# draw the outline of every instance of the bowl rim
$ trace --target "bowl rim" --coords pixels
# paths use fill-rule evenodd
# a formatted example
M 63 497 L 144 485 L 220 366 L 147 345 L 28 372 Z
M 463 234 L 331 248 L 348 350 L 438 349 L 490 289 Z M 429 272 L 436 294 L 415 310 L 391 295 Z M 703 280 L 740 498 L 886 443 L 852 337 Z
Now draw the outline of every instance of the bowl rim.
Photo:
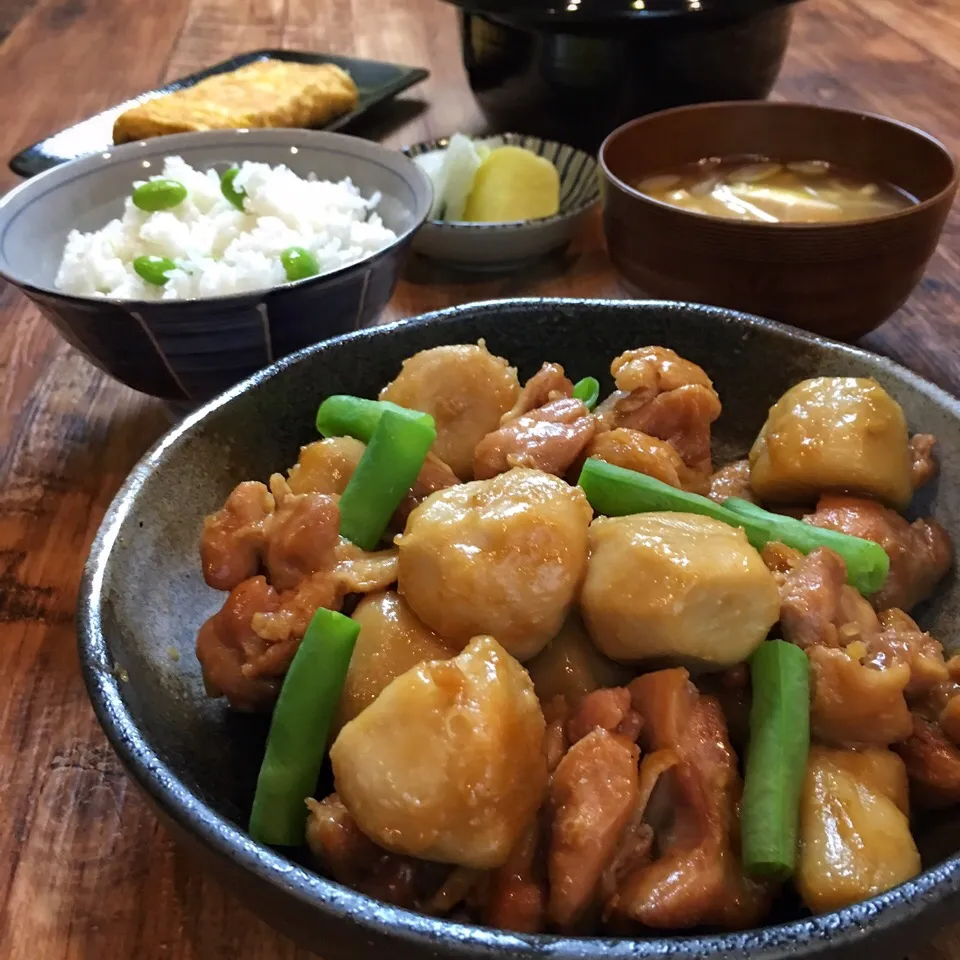
M 594 177 L 594 183 L 587 196 L 571 209 L 547 216 L 532 219 L 496 222 L 449 221 L 427 218 L 423 226 L 433 231 L 447 231 L 489 233 L 506 230 L 515 231 L 526 229 L 534 229 L 556 223 L 566 222 L 581 215 L 596 205 L 601 199 L 601 189 L 595 177 L 600 168 L 597 156 L 563 141 L 510 131 L 475 136 L 469 139 L 483 141 L 502 138 L 505 145 L 512 145 L 509 138 L 537 141 L 544 146 L 566 147 L 572 151 L 571 158 L 582 156 L 591 167 L 586 175 Z M 412 161 L 418 156 L 446 147 L 453 134 L 420 141 L 402 147 L 400 151 Z
M 31 205 L 30 193 L 50 181 L 68 176 L 71 171 L 80 171 L 84 174 L 140 155 L 161 156 L 175 155 L 179 148 L 188 147 L 199 140 L 233 142 L 240 148 L 247 139 L 287 148 L 307 148 L 342 147 L 339 153 L 352 156 L 349 144 L 365 144 L 377 156 L 395 158 L 399 153 L 373 141 L 343 133 L 305 128 L 250 128 L 241 129 L 194 131 L 144 139 L 114 146 L 107 150 L 59 164 L 21 182 L 0 197 L 0 230 L 4 225 L 10 204 L 26 196 L 23 212 Z M 28 282 L 6 269 L 4 260 L 0 257 L 0 277 L 27 293 L 82 305 L 87 309 L 97 304 L 136 310 L 160 307 L 167 309 L 186 304 L 196 306 L 237 304 L 253 298 L 260 299 L 275 292 L 316 285 L 348 274 L 351 270 L 376 260 L 408 243 L 426 221 L 433 198 L 433 186 L 429 176 L 406 156 L 403 161 L 415 169 L 414 177 L 425 191 L 423 209 L 419 215 L 413 210 L 415 221 L 383 248 L 328 272 L 273 286 L 220 295 L 187 299 L 149 300 L 75 294 Z M 371 162 L 386 166 L 370 157 Z
M 681 1 L 672 6 L 662 1 L 653 9 L 638 8 L 626 0 L 616 3 L 612 0 L 607 0 L 603 11 L 582 11 L 571 5 L 543 3 L 541 10 L 532 10 L 533 3 L 525 3 L 518 12 L 509 0 L 443 0 L 465 13 L 481 16 L 512 16 L 518 22 L 535 26 L 567 26 L 584 25 L 589 26 L 678 19 L 693 17 L 696 21 L 714 16 L 746 17 L 800 1 L 796 0 L 727 0 L 706 0 L 695 7 Z
M 77 635 L 82 677 L 97 720 L 128 773 L 173 823 L 195 837 L 207 850 L 333 921 L 348 921 L 370 934 L 402 940 L 434 957 L 441 942 L 445 955 L 462 960 L 504 960 L 508 955 L 525 960 L 548 957 L 552 960 L 722 960 L 732 956 L 763 960 L 793 960 L 818 953 L 836 939 L 855 942 L 893 932 L 898 925 L 960 893 L 960 851 L 889 891 L 833 912 L 740 932 L 627 938 L 519 934 L 435 918 L 380 902 L 336 883 L 259 844 L 188 789 L 147 743 L 124 702 L 101 622 L 101 593 L 111 553 L 123 523 L 159 457 L 189 434 L 194 426 L 239 396 L 311 356 L 336 349 L 340 343 L 385 338 L 402 326 L 455 323 L 458 317 L 536 307 L 546 310 L 601 308 L 627 312 L 636 308 L 696 309 L 698 315 L 769 331 L 789 342 L 829 348 L 832 354 L 867 359 L 960 418 L 960 400 L 887 357 L 766 319 L 728 309 L 674 301 L 526 297 L 483 301 L 446 308 L 409 319 L 348 333 L 287 356 L 212 399 L 167 432 L 137 463 L 109 505 L 90 549 L 80 585 L 77 612 Z
M 637 117 L 622 124 L 605 137 L 598 151 L 598 165 L 607 179 L 631 198 L 663 211 L 667 211 L 692 223 L 723 225 L 773 234 L 796 231 L 808 232 L 841 231 L 873 224 L 894 222 L 908 218 L 952 200 L 960 184 L 960 159 L 938 138 L 915 125 L 873 112 L 794 101 L 750 100 L 744 101 L 726 100 L 700 103 L 674 107 Z M 776 222 L 740 220 L 689 211 L 654 198 L 637 190 L 612 171 L 607 161 L 607 150 L 615 140 L 636 128 L 665 116 L 696 112 L 724 111 L 728 109 L 775 111 L 807 111 L 846 116 L 850 120 L 867 119 L 898 128 L 926 142 L 941 153 L 950 166 L 951 176 L 945 186 L 930 198 L 894 212 L 858 220 L 825 222 Z

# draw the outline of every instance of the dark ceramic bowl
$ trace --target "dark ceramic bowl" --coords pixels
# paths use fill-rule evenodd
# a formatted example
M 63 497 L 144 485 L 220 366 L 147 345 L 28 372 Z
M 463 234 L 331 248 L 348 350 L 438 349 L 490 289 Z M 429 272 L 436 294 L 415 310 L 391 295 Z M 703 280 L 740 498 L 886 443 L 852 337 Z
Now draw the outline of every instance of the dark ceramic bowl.
M 815 919 L 785 912 L 774 926 L 740 933 L 632 939 L 523 936 L 434 919 L 379 903 L 317 875 L 312 869 L 251 841 L 245 830 L 266 729 L 265 718 L 229 715 L 222 702 L 206 700 L 193 647 L 197 627 L 222 603 L 223 595 L 206 587 L 200 575 L 197 544 L 203 514 L 216 508 L 236 482 L 283 469 L 295 458 L 299 445 L 314 439 L 313 421 L 320 398 L 335 391 L 370 396 L 398 372 L 402 360 L 425 347 L 485 338 L 490 349 L 517 364 L 522 377 L 530 376 L 545 358 L 563 363 L 573 379 L 596 374 L 609 390 L 609 360 L 624 349 L 647 343 L 668 345 L 707 368 L 725 404 L 716 428 L 716 455 L 722 459 L 744 454 L 762 423 L 768 407 L 789 385 L 814 374 L 874 376 L 902 403 L 911 426 L 937 434 L 945 479 L 932 494 L 932 511 L 957 540 L 960 536 L 960 403 L 891 361 L 765 321 L 713 308 L 659 302 L 520 300 L 466 305 L 406 323 L 354 333 L 287 358 L 218 398 L 174 428 L 136 467 L 108 511 L 85 569 L 78 614 L 80 657 L 96 715 L 124 764 L 168 824 L 236 894 L 279 929 L 331 960 L 638 960 L 642 958 L 782 960 L 808 958 L 898 957 L 955 909 L 960 882 L 960 815 L 921 825 L 916 833 L 927 869 L 914 880 L 869 901 Z M 955 650 L 960 618 L 960 584 L 955 573 L 942 589 L 924 624 Z
M 461 9 L 461 54 L 472 89 L 493 130 L 520 129 L 594 151 L 608 131 L 637 115 L 675 106 L 706 101 L 764 98 L 780 73 L 792 22 L 791 0 L 585 0 L 449 0 Z
M 935 249 L 958 187 L 957 162 L 943 145 L 920 130 L 883 117 L 804 104 L 757 102 L 709 104 L 675 109 L 632 121 L 610 134 L 601 147 L 600 163 L 604 178 L 604 227 L 611 261 L 641 295 L 702 302 L 754 313 L 841 340 L 855 340 L 888 319 L 906 300 L 920 280 Z M 774 224 L 709 217 L 680 209 L 638 193 L 633 186 L 647 175 L 669 171 L 707 156 L 732 157 L 749 153 L 786 161 L 825 160 L 875 181 L 886 181 L 904 190 L 919 202 L 900 212 L 871 220 L 844 223 Z
M 286 129 L 280 130 L 218 131 L 167 136 L 130 144 L 59 166 L 23 183 L 0 200 L 0 275 L 24 290 L 67 341 L 102 370 L 136 390 L 180 404 L 197 405 L 281 357 L 306 346 L 374 322 L 393 293 L 413 235 L 426 218 L 432 199 L 432 186 L 424 173 L 402 154 L 358 138 L 327 132 Z M 121 213 L 132 182 L 145 177 L 169 155 L 180 155 L 194 167 L 223 169 L 245 160 L 286 165 L 302 177 L 314 172 L 321 180 L 351 177 L 364 195 L 383 194 L 377 210 L 398 239 L 375 255 L 326 274 L 266 290 L 228 296 L 178 301 L 138 301 L 66 295 L 53 286 L 69 230 L 94 231 Z

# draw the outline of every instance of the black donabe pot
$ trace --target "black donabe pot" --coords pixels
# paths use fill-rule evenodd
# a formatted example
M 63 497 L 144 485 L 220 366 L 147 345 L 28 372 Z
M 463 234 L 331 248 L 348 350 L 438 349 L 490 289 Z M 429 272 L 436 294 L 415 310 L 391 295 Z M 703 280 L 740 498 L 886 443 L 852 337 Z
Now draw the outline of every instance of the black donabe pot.
M 780 71 L 792 23 L 791 0 L 516 0 L 447 0 L 460 8 L 462 56 L 472 90 L 493 129 L 516 130 L 569 142 L 588 151 L 596 148 L 606 134 L 627 120 L 649 112 L 697 102 L 763 98 L 769 93 Z
M 373 396 L 411 354 L 427 347 L 486 339 L 490 349 L 517 364 L 524 380 L 546 359 L 562 363 L 573 379 L 596 374 L 608 391 L 610 358 L 641 343 L 664 344 L 706 367 L 725 404 L 714 431 L 714 451 L 721 462 L 743 454 L 777 396 L 796 381 L 815 375 L 875 376 L 902 405 L 912 427 L 935 432 L 945 481 L 924 492 L 920 510 L 933 513 L 957 541 L 960 531 L 960 402 L 889 360 L 777 324 L 719 308 L 650 301 L 524 300 L 471 304 L 320 343 L 259 372 L 191 415 L 162 438 L 135 468 L 107 511 L 85 567 L 77 619 L 82 671 L 96 715 L 127 770 L 174 831 L 228 887 L 275 927 L 329 960 L 822 960 L 896 959 L 954 911 L 960 887 L 960 819 L 955 812 L 916 831 L 928 870 L 903 886 L 839 912 L 737 933 L 676 937 L 650 930 L 645 938 L 526 936 L 439 920 L 388 906 L 337 884 L 250 839 L 245 830 L 267 722 L 263 717 L 230 715 L 222 702 L 206 699 L 193 647 L 197 628 L 223 601 L 223 595 L 206 587 L 200 573 L 196 543 L 203 515 L 217 507 L 236 482 L 288 467 L 300 445 L 316 438 L 313 422 L 318 401 L 329 392 Z M 960 611 L 960 581 L 954 571 L 922 623 L 955 650 Z

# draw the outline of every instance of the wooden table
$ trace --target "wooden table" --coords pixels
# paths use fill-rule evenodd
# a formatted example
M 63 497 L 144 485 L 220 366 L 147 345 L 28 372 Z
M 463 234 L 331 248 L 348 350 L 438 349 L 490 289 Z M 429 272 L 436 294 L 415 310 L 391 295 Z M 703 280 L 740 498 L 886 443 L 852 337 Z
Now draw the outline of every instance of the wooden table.
M 108 380 L 68 347 L 15 290 L 0 286 L 0 741 L 0 904 L 0 956 L 9 960 L 290 960 L 308 957 L 252 915 L 176 849 L 120 768 L 94 720 L 79 676 L 73 618 L 82 561 L 102 515 L 129 468 L 168 425 L 161 405 Z M 480 133 L 483 125 L 459 64 L 453 10 L 432 0 L 0 0 L 0 157 L 143 89 L 247 49 L 276 46 L 323 50 L 430 66 L 432 78 L 409 93 L 404 125 L 380 133 L 394 145 L 460 130 Z M 879 111 L 926 128 L 960 152 L 960 0 L 812 0 L 799 8 L 794 38 L 776 96 Z M 924 284 L 898 316 L 867 340 L 868 347 L 893 356 L 955 393 L 960 393 L 960 217 L 954 213 Z M 473 299 L 522 294 L 626 296 L 609 269 L 596 222 L 577 249 L 520 277 L 467 283 L 414 263 L 387 312 L 390 319 Z M 960 925 L 914 951 L 914 960 L 960 959 Z M 0 192 L 13 185 L 14 176 L 0 170 Z

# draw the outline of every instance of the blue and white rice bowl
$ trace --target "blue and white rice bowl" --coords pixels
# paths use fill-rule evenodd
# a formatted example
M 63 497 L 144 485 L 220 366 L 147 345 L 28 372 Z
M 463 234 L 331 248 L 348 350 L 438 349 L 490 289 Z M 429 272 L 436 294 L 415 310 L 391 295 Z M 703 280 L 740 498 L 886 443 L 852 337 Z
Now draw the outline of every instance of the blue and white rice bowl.
M 133 388 L 181 406 L 193 406 L 225 390 L 279 358 L 314 343 L 375 323 L 393 293 L 414 233 L 429 214 L 433 193 L 429 177 L 415 164 L 396 151 L 359 138 L 329 132 L 294 129 L 251 129 L 179 134 L 132 143 L 55 167 L 29 180 L 0 199 L 0 276 L 19 287 L 75 348 L 106 373 Z M 245 161 L 287 166 L 299 176 L 339 182 L 348 176 L 365 199 L 377 195 L 376 214 L 396 238 L 375 251 L 320 274 L 260 289 L 189 299 L 136 299 L 104 295 L 77 295 L 57 288 L 56 277 L 70 231 L 94 232 L 122 213 L 133 182 L 158 174 L 169 156 L 181 157 L 198 170 L 222 170 Z

